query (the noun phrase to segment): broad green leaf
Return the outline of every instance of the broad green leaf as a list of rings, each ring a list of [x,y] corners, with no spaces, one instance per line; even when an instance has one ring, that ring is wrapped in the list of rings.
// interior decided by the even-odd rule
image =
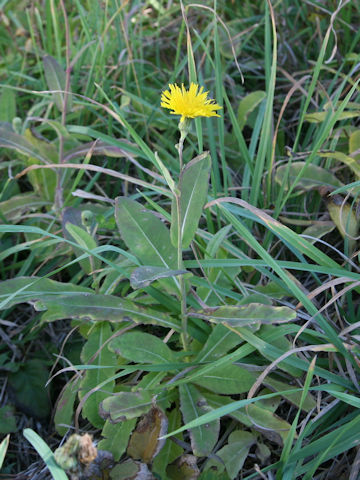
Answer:
[[[41,457],[45,463],[51,474],[54,480],[68,480],[67,476],[63,469],[56,463],[53,453],[48,446],[40,436],[30,428],[25,428],[23,432],[24,437],[30,442],[33,447]]]
[[[9,373],[8,378],[8,383],[13,393],[16,403],[20,409],[39,419],[45,420],[49,416],[51,408],[49,401],[48,390],[45,386],[49,376],[49,373],[45,364],[41,359],[31,359],[21,366],[17,372]]]
[[[194,383],[216,393],[225,394],[240,394],[248,391],[254,383],[256,379],[255,375],[247,370],[239,366],[230,364],[225,366],[217,367],[197,378],[193,380]]]
[[[185,424],[196,419],[211,410],[211,408],[207,403],[203,395],[198,391],[196,387],[191,384],[184,384],[179,387],[180,399],[180,407]],[[209,423],[190,429],[189,431],[193,453],[197,456],[208,456],[212,451],[218,439],[220,425],[219,418]]]
[[[164,478],[171,480],[195,480],[199,477],[200,471],[197,465],[197,458],[193,455],[188,454],[184,454],[171,464],[167,466],[166,471],[167,476]]]
[[[61,425],[67,425],[71,426],[74,410],[74,406],[78,391],[78,386],[75,379],[71,379],[63,389],[58,399],[54,418],[54,422],[55,428],[59,435],[64,436],[69,429],[69,427]]]
[[[256,442],[256,438],[251,433],[243,431],[235,430],[229,436],[227,445],[226,445],[216,452],[216,456],[221,458],[222,462],[216,459],[211,459],[206,463],[205,470],[209,470],[212,466],[216,466],[219,473],[225,469],[232,480],[236,478],[244,463],[248,455],[251,446]]]
[[[121,235],[128,248],[144,265],[157,266],[172,270],[177,268],[177,249],[171,245],[169,231],[161,220],[139,203],[126,197],[118,197],[116,200],[115,213],[116,221]]]
[[[154,363],[152,364],[169,363],[174,362],[174,357],[172,352],[168,346],[159,338],[148,333],[137,331],[126,333],[116,338],[110,342],[109,349],[119,355],[135,363]]]
[[[289,296],[289,292],[278,283],[274,281],[270,281],[264,285],[256,285],[256,286],[252,288],[257,292],[261,293],[269,298],[274,298],[272,299],[278,298],[280,299]]]
[[[312,244],[316,243],[316,240],[321,238],[328,233],[329,233],[334,230],[335,226],[333,222],[331,221],[325,221],[323,222],[319,221],[306,228],[302,233],[303,236],[306,236],[306,240]],[[307,238],[309,237],[314,237],[312,238]]]
[[[180,224],[182,243],[182,248],[187,248],[193,239],[197,228],[207,196],[209,181],[209,176],[211,165],[211,157],[207,151],[191,160],[185,167],[181,173],[178,186],[180,193],[180,207],[181,215]],[[176,200],[173,198],[171,212],[171,227],[170,231],[172,244],[177,247],[178,241],[178,214]]]
[[[12,149],[17,151],[25,156],[35,158],[42,163],[47,163],[48,161],[47,157],[39,150],[39,148],[31,144],[25,137],[14,132],[11,128],[2,126],[0,128],[0,147]]]
[[[335,159],[345,164],[346,165],[354,172],[358,179],[360,178],[360,165],[358,160],[357,159],[345,154],[342,152],[327,152],[319,154],[320,157],[331,158]]]
[[[284,352],[291,350],[292,346],[291,342],[287,339],[286,334],[286,330],[284,333],[281,326],[269,325],[263,325],[261,331],[261,335],[267,334],[271,335],[271,332],[277,332],[278,334],[274,340],[272,341],[272,345],[277,348]],[[283,362],[278,362],[277,367],[282,369],[290,374],[295,377],[300,377],[304,371],[291,365],[289,365]],[[271,362],[274,358],[267,354],[266,349],[261,354]]]
[[[168,421],[166,416],[160,408],[153,406],[150,411],[143,415],[139,421],[130,438],[127,450],[127,454],[136,460],[140,460],[147,464],[152,463],[153,458],[161,451],[165,443],[165,439],[160,438],[168,432]]]
[[[288,307],[277,307],[256,303],[252,303],[245,305],[212,307],[206,309],[189,313],[191,317],[199,318],[216,323],[220,323],[228,325],[231,327],[242,327],[255,324],[288,322],[296,318],[296,312]]]
[[[267,438],[278,445],[282,446],[290,430],[291,426],[290,424],[276,415],[271,410],[264,408],[264,404],[261,400],[256,403],[248,405],[247,408],[241,408],[230,413],[229,416],[238,421],[245,426],[253,428],[263,434]],[[230,397],[222,395],[217,395],[206,392],[204,395],[211,407],[215,409],[226,405],[230,405],[233,401]]]
[[[206,270],[207,281],[205,286],[197,288],[197,293],[204,302],[209,306],[217,306],[220,300],[214,291],[215,285],[217,287],[229,289],[231,291],[233,288],[235,278],[239,275],[241,268],[239,267],[229,267],[225,268],[210,268]],[[216,243],[211,245],[209,249],[211,254],[215,254],[216,258],[220,260],[228,258],[229,254],[226,250],[220,247],[215,252],[215,248],[217,247]],[[191,279],[196,282],[198,278]]]
[[[353,158],[358,161],[360,160],[360,129],[356,129],[353,133],[352,132],[349,138],[349,153],[353,156],[350,158]]]
[[[327,111],[323,111],[325,112],[316,112],[310,113],[305,115],[305,120],[306,120],[311,123],[320,123],[324,121],[325,119],[329,117],[329,112]],[[338,115],[337,119],[338,121],[347,119],[360,117],[360,110],[356,111],[344,111],[339,114]]]
[[[260,465],[264,465],[268,463],[272,453],[269,447],[263,443],[261,443],[257,442],[256,451],[256,455],[257,457],[260,461]]]
[[[138,462],[131,459],[129,459],[113,467],[110,474],[111,480],[155,480],[148,467],[145,463]]]
[[[101,322],[93,327],[83,348],[81,354],[81,361],[85,364],[89,363],[98,366],[96,369],[86,370],[83,378],[80,384],[79,397],[81,400],[90,390],[94,389],[108,378],[114,375],[116,371],[116,357],[114,353],[110,351],[105,343],[112,335],[112,331],[109,323]],[[98,412],[100,403],[105,399],[114,388],[115,384],[114,380],[111,380],[102,388],[91,394],[86,400],[83,407],[82,412],[83,417],[87,418],[95,427],[102,428],[104,423]],[[100,368],[103,366],[109,366],[114,365],[114,369]]]
[[[274,379],[273,377],[267,376],[264,381],[263,384],[273,390],[280,392],[280,394],[290,402],[300,408],[302,392],[296,391],[298,389],[284,382]],[[302,405],[302,410],[308,412],[316,407],[316,402],[310,393],[308,393]],[[290,390],[294,390],[294,393],[281,394],[281,392]]]
[[[134,289],[143,288],[150,285],[153,282],[161,278],[165,278],[172,277],[189,273],[191,276],[191,272],[184,270],[171,270],[166,268],[160,267],[142,266],[137,268],[131,273],[130,280],[131,287]]]
[[[11,432],[16,432],[17,428],[16,423],[16,419],[14,413],[14,409],[11,405],[6,405],[0,408],[0,434],[7,434]]]
[[[343,185],[335,176],[323,168],[312,164],[306,165],[306,162],[294,162],[289,166],[285,164],[277,168],[275,176],[275,181],[280,185],[285,185],[285,190],[292,186],[300,171],[302,171],[302,175],[296,185],[296,189],[306,191],[325,186],[336,188]]]
[[[72,238],[69,239],[74,241],[82,247],[91,250],[97,247],[97,243],[93,236],[89,233],[83,228],[77,225],[68,222],[65,224],[65,228]],[[92,272],[100,268],[101,262],[99,258],[91,256],[93,257],[86,258],[80,261],[80,264],[83,269],[88,275]],[[83,250],[78,250],[76,254],[81,255],[83,252]]]
[[[40,210],[44,207],[51,204],[44,201],[37,195],[33,193],[22,193],[0,203],[0,213],[1,211],[0,222],[1,222],[3,216],[8,222],[12,222],[14,223],[22,216],[27,212],[36,210]]]
[[[247,118],[250,113],[255,110],[255,109],[262,101],[266,96],[266,92],[262,91],[254,91],[249,94],[242,99],[239,104],[237,116],[240,129],[243,129],[246,124]]]
[[[48,297],[42,298],[35,304],[35,308],[40,311],[46,310],[42,315],[42,321],[51,322],[56,320],[69,318],[97,321],[102,321],[117,322],[130,320],[136,323],[140,323],[158,325],[168,328],[173,328],[177,331],[181,330],[179,320],[166,314],[136,303],[129,300],[109,295],[105,295],[85,293],[75,295],[52,298]],[[34,295],[33,299],[39,298],[39,296]]]
[[[62,112],[64,109],[64,93],[66,86],[66,78],[65,73],[63,69],[55,59],[51,55],[46,55],[43,59],[43,63],[46,82],[47,82],[49,90],[57,91],[52,94],[55,102],[58,108]],[[72,97],[70,93],[67,96],[67,103],[66,108],[68,112],[72,109]]]
[[[225,226],[216,232],[210,239],[207,245],[206,249],[205,258],[214,258],[223,243],[226,239],[232,227],[230,224]]]
[[[0,282],[0,309],[10,307],[17,304],[36,300],[55,299],[60,296],[70,297],[85,293],[92,293],[92,290],[88,288],[75,285],[69,282],[63,283],[45,278],[35,277],[20,277]]]
[[[5,84],[2,88],[0,98],[0,122],[7,122],[11,123],[16,115],[16,95],[13,89],[7,88]]]
[[[168,438],[165,442],[164,446],[159,453],[155,458],[152,465],[152,471],[157,474],[158,474],[160,478],[166,478],[166,467],[170,464],[183,453],[183,448],[172,440]],[[181,426],[181,414],[179,408],[174,408],[168,416],[168,431],[173,431]],[[182,434],[178,434],[176,437],[180,440],[182,440]]]
[[[214,327],[202,349],[198,354],[195,361],[201,362],[205,362],[216,359],[222,356],[243,341],[240,336],[235,333],[224,326],[219,324]]]
[[[359,219],[356,211],[356,207],[351,207],[350,203],[345,203],[342,197],[338,195],[335,195],[327,199],[326,205],[332,219],[343,238],[348,240],[349,250],[353,251],[356,246],[357,242],[356,238],[358,234],[359,226]]]
[[[152,394],[145,390],[134,392],[120,392],[115,395],[108,397],[101,402],[100,409],[100,414],[104,419],[108,419],[112,423],[116,423],[136,418],[150,410],[152,403]]]
[[[101,433],[102,437],[105,437],[99,442],[98,447],[99,449],[104,450],[111,452],[115,461],[119,461],[121,457],[125,451],[127,447],[130,436],[132,431],[135,427],[137,420],[138,419],[134,418],[133,419],[114,424],[107,419]]]

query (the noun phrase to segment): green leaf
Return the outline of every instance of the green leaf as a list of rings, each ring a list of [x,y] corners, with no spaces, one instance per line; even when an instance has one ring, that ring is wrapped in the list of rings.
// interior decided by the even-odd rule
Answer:
[[[28,157],[32,157],[38,159],[42,163],[47,163],[48,161],[47,157],[35,146],[30,143],[25,137],[14,132],[10,127],[2,126],[0,129],[0,147],[8,148],[15,150],[24,155]]]
[[[133,419],[114,424],[107,420],[106,421],[101,434],[104,438],[99,442],[98,447],[99,449],[104,450],[111,452],[115,461],[118,462],[125,451],[127,447],[130,436],[132,431],[135,427],[137,420],[138,419],[134,418]]]
[[[53,453],[47,445],[38,434],[31,429],[26,427],[23,431],[24,437],[29,441],[37,452],[41,457],[45,463],[51,474],[54,480],[68,480],[67,476],[63,469],[56,463]]]
[[[265,402],[263,401],[259,401],[255,404],[251,404],[245,407],[236,410],[230,413],[229,416],[246,426],[251,427],[260,432],[269,440],[281,446],[287,437],[291,427],[290,424],[276,415],[270,410],[268,408],[264,408]],[[217,395],[205,392],[204,395],[211,407],[215,409],[223,406],[232,404],[233,401],[230,397],[222,395]],[[274,400],[274,398],[269,400]]]
[[[111,470],[110,476],[112,480],[155,480],[145,463],[137,462],[131,459],[129,459],[117,465]]]
[[[187,248],[193,239],[197,228],[207,196],[209,181],[209,176],[211,165],[211,157],[207,151],[191,160],[185,167],[181,173],[179,181],[181,219],[180,224],[182,239],[182,247]],[[170,231],[172,244],[177,247],[178,237],[178,215],[176,201],[177,200],[173,199],[171,212],[172,214]]]
[[[327,186],[337,188],[343,185],[335,176],[323,168],[312,164],[306,165],[306,162],[294,162],[289,166],[285,164],[277,168],[275,176],[275,181],[280,185],[285,185],[285,190],[291,187],[301,170],[302,175],[297,184],[296,185],[296,189],[306,191],[321,187],[322,186]]]
[[[52,94],[55,102],[58,108],[62,112],[64,109],[64,93],[66,86],[66,79],[65,72],[56,60],[51,56],[47,55],[43,58],[43,62],[45,77],[49,90],[60,91]],[[72,98],[71,94],[68,94],[67,99],[67,111],[70,111],[72,107]]]
[[[350,204],[345,202],[341,196],[336,195],[329,198],[326,203],[330,216],[343,238],[348,241],[350,251],[353,251],[356,246],[357,242],[356,238],[358,233],[360,221],[356,212],[356,207],[352,208]]]
[[[218,323],[213,329],[208,338],[202,349],[198,354],[195,361],[202,362],[213,360],[218,358],[222,356],[227,352],[242,342],[241,337],[224,326]]]
[[[349,167],[355,174],[358,178],[359,180],[360,176],[360,165],[358,159],[352,157],[347,155],[342,152],[326,152],[324,153],[320,153],[319,155],[320,157],[331,158],[335,159],[343,163]]]
[[[0,203],[0,211],[2,215],[8,222],[12,222],[14,223],[27,212],[37,210],[41,210],[45,206],[50,205],[50,203],[43,201],[39,196],[32,193],[24,193],[14,196],[7,200]],[[0,219],[1,222],[1,216]]]
[[[321,238],[328,233],[329,233],[334,230],[335,226],[333,222],[331,221],[320,221],[311,225],[305,229],[302,233],[303,236],[307,236],[306,239],[309,243],[313,244],[316,243],[316,240]],[[314,237],[312,238],[307,238],[309,237]]]
[[[175,194],[177,189],[176,190],[176,185],[174,181],[171,176],[170,172],[160,159],[157,152],[155,152],[155,156],[157,161],[158,168],[159,168],[166,182],[173,194]]]
[[[0,408],[0,433],[3,434],[7,434],[11,432],[16,432],[17,429],[16,424],[16,419],[14,415],[14,409],[13,407],[9,405],[5,405],[5,406]]]
[[[83,228],[68,222],[65,224],[65,228],[72,238],[69,239],[74,241],[82,247],[89,250],[96,249],[97,245],[96,241],[93,236],[89,233]],[[85,272],[85,273],[89,274],[100,267],[101,263],[100,259],[96,257],[91,257],[83,259],[79,262],[81,266]],[[84,252],[81,250],[77,250],[77,254],[80,255]]]
[[[100,409],[100,414],[104,419],[108,419],[112,423],[116,423],[136,418],[150,410],[152,403],[152,396],[146,389],[141,391],[133,392],[120,392],[113,396],[108,397],[101,402]]]
[[[118,197],[116,200],[115,213],[116,221],[121,235],[128,248],[144,265],[159,266],[168,269],[177,269],[177,251],[171,244],[168,230],[161,220],[139,203],[126,197]]]
[[[42,314],[42,321],[51,322],[56,320],[69,318],[82,319],[88,321],[102,321],[117,322],[130,320],[136,323],[140,323],[158,325],[168,328],[173,328],[177,331],[181,330],[179,322],[176,318],[172,318],[167,314],[155,310],[135,303],[129,300],[109,295],[101,295],[85,293],[76,295],[64,296],[53,298],[46,297],[35,303],[36,310],[48,310]]]
[[[269,376],[265,378],[263,384],[272,389],[281,393],[280,394],[290,402],[299,407],[301,406],[304,411],[308,412],[315,408],[316,408],[316,402],[309,392],[302,404],[301,402],[302,392],[300,391],[295,391],[299,389],[281,381],[279,381]],[[281,392],[287,391],[294,390],[293,393],[282,394]]]
[[[153,406],[150,411],[143,415],[132,434],[129,443],[126,453],[134,459],[138,459],[147,464],[152,463],[153,458],[156,456],[165,444],[165,439],[159,438],[166,434],[168,430],[168,421],[166,416],[160,408]]]
[[[281,326],[263,325],[261,331],[261,335],[271,335],[272,332],[277,332],[277,335],[274,335],[275,339],[271,342],[273,346],[284,352],[291,350],[292,346],[291,342],[287,339],[286,334],[286,329],[284,332]],[[290,374],[295,377],[300,377],[303,372],[301,369],[297,368],[292,365],[289,365],[283,362],[278,362],[277,367],[282,369]],[[267,354],[266,349],[261,354],[271,362],[274,358]]]
[[[3,462],[5,458],[9,443],[10,437],[10,435],[8,435],[1,441],[0,446],[0,469],[2,468]]]
[[[93,327],[81,353],[81,360],[85,365],[91,361],[91,365],[95,365],[100,368],[86,370],[84,377],[80,384],[79,396],[81,400],[86,393],[93,389],[110,377],[114,375],[116,371],[116,356],[108,348],[104,343],[111,337],[112,331],[109,323],[102,322]],[[90,421],[96,428],[102,428],[104,423],[98,412],[100,403],[113,391],[115,384],[114,380],[110,380],[102,389],[97,390],[88,397],[85,402],[82,411],[82,415]],[[114,365],[113,369],[105,369],[100,367]]]
[[[191,275],[191,272],[184,270],[171,270],[166,268],[160,267],[142,266],[137,268],[131,273],[130,282],[132,288],[134,289],[143,288],[150,285],[153,282],[161,278],[167,278],[187,274],[187,273]]]
[[[65,283],[59,282],[45,278],[35,277],[20,277],[0,282],[0,309],[7,308],[20,303],[28,302],[40,299],[42,300],[49,299],[55,300],[56,298],[64,295],[69,298],[87,292],[91,294],[92,290],[88,288],[75,285],[69,282]]]
[[[16,115],[16,96],[15,92],[11,89],[6,87],[6,84],[2,89],[0,97],[0,122],[7,122],[11,123]]]
[[[183,453],[183,448],[176,443],[171,439],[167,438],[164,446],[155,458],[152,465],[152,471],[160,476],[158,477],[165,479],[166,477],[166,470],[167,466]],[[181,426],[181,414],[179,408],[174,408],[168,416],[168,430],[173,431]],[[182,441],[182,434],[179,434],[175,437]]]
[[[48,394],[48,390],[45,386],[48,379],[48,371],[43,361],[39,359],[31,359],[21,366],[17,372],[8,374],[8,380],[9,386],[15,397],[15,402],[19,409],[39,419],[45,420],[50,415],[50,406]]]
[[[277,307],[256,303],[253,303],[245,305],[212,307],[194,312],[188,314],[192,317],[199,318],[216,323],[222,323],[230,326],[231,327],[242,327],[250,325],[256,325],[266,323],[273,323],[288,322],[296,318],[296,312],[288,307]]]
[[[116,338],[110,342],[109,349],[119,355],[135,363],[150,363],[157,364],[174,362],[174,358],[173,353],[167,345],[159,338],[150,334],[138,331],[139,332],[128,332]]]
[[[256,379],[255,375],[240,366],[230,364],[225,366],[217,367],[197,378],[193,380],[194,383],[216,393],[227,394],[240,394],[248,391],[254,383]]]
[[[117,197],[115,205],[115,217],[121,236],[131,253],[135,255],[143,265],[150,266],[156,266],[171,270],[177,269],[177,249],[171,244],[169,231],[163,222],[139,203],[126,197]],[[179,288],[179,283],[176,277],[162,279],[161,282],[172,291],[176,288],[177,292]]]
[[[322,122],[329,117],[329,112],[327,111],[323,111],[325,112],[316,112],[310,113],[305,115],[305,120],[306,120],[311,123],[320,123]],[[337,121],[343,120],[347,119],[360,117],[360,110],[356,111],[344,111],[338,114],[337,119]]]
[[[249,94],[243,98],[240,102],[238,109],[237,116],[240,129],[243,129],[246,124],[247,118],[250,113],[255,110],[255,109],[262,101],[266,96],[266,92],[262,91],[254,91]]]
[[[38,169],[27,172],[27,176],[35,191],[39,196],[45,200],[53,203],[55,198],[58,174],[57,172],[51,169]],[[46,163],[58,163],[58,155],[57,148],[54,143],[49,143],[36,137],[30,129],[26,129],[24,136],[29,143],[39,152],[40,152],[42,157],[46,159]],[[26,161],[26,166],[38,165],[44,163],[38,158],[29,156]]]
[[[184,454],[166,468],[166,472],[167,476],[163,477],[166,479],[175,480],[195,480],[199,477],[200,471],[197,465],[197,458],[193,455],[188,454]]]
[[[360,159],[360,129],[356,129],[353,133],[352,132],[349,138],[349,154],[350,154],[354,156],[350,157],[353,158],[357,161],[359,161]],[[354,155],[355,152],[359,152]]]
[[[218,472],[222,472],[225,468],[231,480],[235,479],[243,466],[252,445],[256,442],[256,438],[251,433],[238,430],[236,430],[229,435],[228,444],[216,452],[216,456],[220,458],[223,462],[222,464],[219,460],[210,459],[206,464],[205,471],[210,469],[213,465],[217,467]]]
[[[55,428],[59,435],[64,436],[69,429],[69,427],[60,425],[67,425],[71,426],[74,410],[74,406],[75,400],[77,396],[78,391],[78,387],[76,384],[76,379],[71,379],[66,385],[61,392],[57,402],[55,414],[54,419]]]
[[[179,386],[180,400],[180,407],[184,422],[187,423],[196,419],[211,410],[211,408],[202,394],[191,384]],[[189,431],[193,453],[197,456],[206,456],[211,453],[218,439],[220,425],[219,418],[213,421],[191,429]]]

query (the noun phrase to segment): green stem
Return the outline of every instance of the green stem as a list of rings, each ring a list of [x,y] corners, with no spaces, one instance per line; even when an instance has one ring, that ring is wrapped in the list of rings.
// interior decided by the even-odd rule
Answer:
[[[181,336],[183,345],[185,352],[188,348],[187,321],[187,309],[186,294],[185,281],[183,275],[181,275],[177,278],[179,278],[180,291],[181,311],[181,321],[182,331]],[[181,223],[181,212],[180,195],[176,195],[177,218],[178,220],[178,244],[177,248],[178,258],[178,269],[183,270],[182,244]]]
[[[188,335],[187,328],[188,330],[187,308],[186,293],[185,280],[181,274],[179,277],[180,292],[181,310],[181,322],[182,330],[181,337],[183,345],[184,351],[188,350]],[[177,252],[178,268],[179,270],[183,269],[182,235],[181,220],[181,192],[176,194],[177,222],[178,237],[177,240]],[[187,132],[181,131],[180,129],[181,133],[179,143],[177,147],[179,155],[180,169],[180,176],[183,168],[183,147],[184,141],[186,137]]]

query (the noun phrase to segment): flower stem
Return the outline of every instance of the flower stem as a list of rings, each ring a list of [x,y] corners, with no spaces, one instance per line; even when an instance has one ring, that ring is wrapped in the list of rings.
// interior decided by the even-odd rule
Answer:
[[[179,278],[180,291],[181,313],[181,321],[182,331],[181,336],[183,345],[185,352],[188,348],[187,321],[187,311],[186,292],[185,281],[183,275],[180,275]],[[183,269],[182,242],[181,221],[181,209],[180,196],[178,193],[176,196],[177,219],[178,233],[178,243],[177,247],[178,261],[178,269],[181,270]]]
[[[179,276],[181,311],[181,322],[182,330],[181,337],[184,350],[188,350],[188,331],[187,333],[188,325],[187,311],[186,290],[185,281],[182,275]],[[181,214],[181,192],[179,188],[179,192],[175,194],[177,214],[177,229],[178,233],[177,240],[177,252],[178,268],[179,270],[183,269],[182,235]],[[180,168],[180,177],[183,169],[183,144],[188,132],[188,124],[184,129],[184,122],[180,122],[179,126],[181,134],[179,142],[177,146],[179,156]]]

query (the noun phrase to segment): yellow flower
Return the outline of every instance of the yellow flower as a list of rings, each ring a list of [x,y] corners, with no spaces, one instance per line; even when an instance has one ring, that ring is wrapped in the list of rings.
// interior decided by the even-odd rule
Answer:
[[[223,108],[213,100],[207,98],[208,92],[203,92],[203,88],[194,83],[191,83],[189,90],[186,90],[182,83],[181,89],[177,84],[169,84],[170,91],[168,90],[162,92],[161,101],[161,106],[168,109],[173,110],[170,114],[181,115],[180,123],[182,122],[187,118],[195,118],[201,116],[205,117],[218,116],[221,116],[216,113],[216,110]]]

